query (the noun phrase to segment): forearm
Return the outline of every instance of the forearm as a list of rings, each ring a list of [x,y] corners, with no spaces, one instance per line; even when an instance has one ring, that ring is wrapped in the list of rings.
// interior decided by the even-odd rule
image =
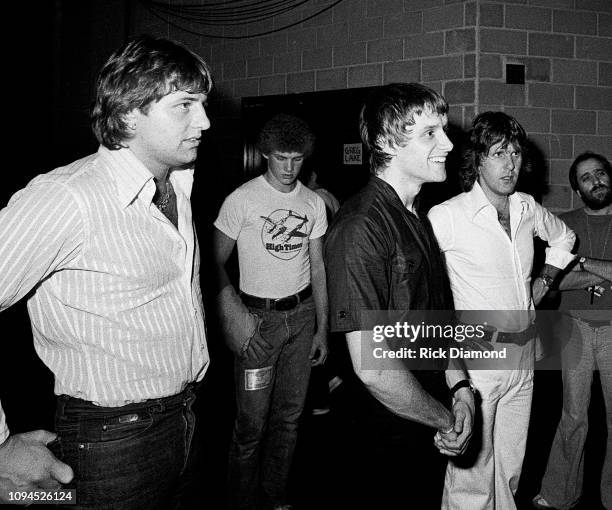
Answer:
[[[586,271],[583,271],[578,269],[579,270],[573,270],[567,273],[559,282],[558,289],[562,291],[573,290],[579,290],[584,289],[590,286],[598,284],[602,282],[603,278]]]
[[[585,261],[583,262],[582,266],[586,272],[590,273],[604,280],[612,281],[612,260],[605,260],[589,258],[585,257]]]
[[[349,351],[355,371],[368,390],[386,407],[395,414],[409,420],[421,423],[440,430],[449,430],[454,424],[454,418],[450,411],[440,402],[426,392],[411,372],[394,359],[387,360],[388,366],[383,370],[368,370],[362,369],[361,360],[361,340],[362,332],[354,331],[346,335]]]
[[[328,299],[326,285],[326,274],[323,264],[318,269],[311,271],[311,283],[313,291],[313,299],[315,303],[316,317],[317,330],[322,331],[327,331],[328,327]]]

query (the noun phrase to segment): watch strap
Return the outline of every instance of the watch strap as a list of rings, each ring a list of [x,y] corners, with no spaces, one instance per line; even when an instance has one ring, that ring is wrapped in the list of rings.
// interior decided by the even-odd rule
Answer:
[[[450,390],[451,397],[454,397],[455,393],[460,389],[465,387],[469,388],[472,393],[476,392],[475,391],[474,387],[469,379],[463,379],[455,384]]]

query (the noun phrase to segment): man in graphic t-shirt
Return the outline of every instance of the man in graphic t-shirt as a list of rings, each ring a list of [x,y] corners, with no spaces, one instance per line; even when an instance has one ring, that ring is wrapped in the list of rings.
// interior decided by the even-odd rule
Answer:
[[[327,296],[322,251],[322,239],[327,227],[325,205],[320,197],[297,180],[304,159],[313,151],[314,136],[303,119],[280,113],[265,124],[259,136],[258,148],[268,164],[266,172],[242,185],[225,199],[215,223],[214,253],[220,280],[219,309],[227,344],[234,354],[237,413],[229,456],[229,501],[231,509],[262,508],[284,509],[287,480],[296,441],[298,420],[303,409],[311,367],[323,363],[327,354]],[[239,297],[230,283],[224,265],[236,245],[240,270]]]

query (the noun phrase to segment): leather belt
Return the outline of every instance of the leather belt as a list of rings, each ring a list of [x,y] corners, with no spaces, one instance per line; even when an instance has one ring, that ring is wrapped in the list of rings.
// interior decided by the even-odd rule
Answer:
[[[286,311],[293,309],[300,303],[312,295],[312,288],[310,284],[296,294],[281,298],[263,298],[254,296],[241,292],[241,299],[246,306],[265,309],[265,310]]]
[[[567,314],[570,318],[586,324],[591,328],[596,329],[601,327],[612,326],[612,320],[607,320],[589,319],[576,317],[571,315]]]
[[[524,346],[527,342],[536,337],[537,333],[537,328],[535,323],[532,323],[528,328],[520,332],[501,332],[497,330],[485,330],[483,340],[495,343],[511,343],[520,346]]]

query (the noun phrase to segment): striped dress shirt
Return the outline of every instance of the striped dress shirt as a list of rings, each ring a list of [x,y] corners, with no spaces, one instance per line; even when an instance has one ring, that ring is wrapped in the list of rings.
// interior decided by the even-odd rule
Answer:
[[[199,250],[192,219],[190,198],[194,170],[175,170],[169,175],[177,197],[178,231],[152,202],[156,187],[152,175],[129,149],[109,150],[101,146],[97,153],[37,177],[12,197],[7,207],[0,211],[0,312],[35,289],[27,303],[36,351],[55,376],[55,393],[68,395],[111,407],[177,394],[187,383],[202,379],[209,364],[202,299],[199,282]],[[0,444],[9,436],[4,414],[0,406]]]

